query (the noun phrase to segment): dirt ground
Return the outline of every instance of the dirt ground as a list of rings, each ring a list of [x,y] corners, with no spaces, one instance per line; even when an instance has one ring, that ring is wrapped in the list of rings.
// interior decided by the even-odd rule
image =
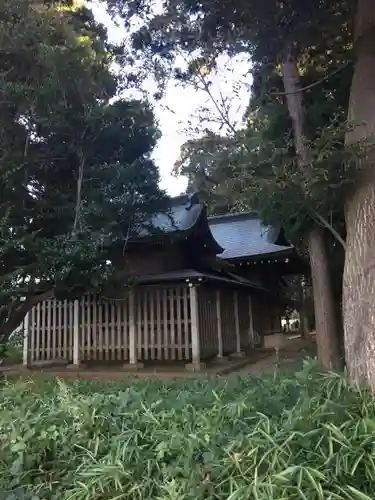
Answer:
[[[314,341],[310,340],[307,341],[299,338],[298,339],[294,339],[278,353],[276,351],[270,352],[268,356],[253,363],[245,366],[238,371],[237,374],[242,375],[248,373],[257,375],[269,373],[273,373],[277,369],[287,369],[295,365],[304,358],[309,357],[316,357],[316,345]]]
[[[291,368],[301,359],[308,356],[315,356],[315,343],[298,338],[291,341],[278,352],[274,349],[263,350],[257,350],[255,354],[242,359],[232,360],[223,365],[209,364],[203,372],[187,372],[182,365],[158,366],[148,366],[136,372],[129,371],[120,367],[114,367],[108,366],[84,368],[79,370],[55,367],[39,369],[26,369],[20,365],[15,366],[3,367],[0,371],[9,378],[41,377],[43,378],[58,377],[67,381],[72,381],[76,379],[81,379],[103,381],[116,381],[136,379],[155,380],[164,380],[187,379],[211,376],[231,376],[251,374],[256,375],[274,373],[275,369],[282,370]]]

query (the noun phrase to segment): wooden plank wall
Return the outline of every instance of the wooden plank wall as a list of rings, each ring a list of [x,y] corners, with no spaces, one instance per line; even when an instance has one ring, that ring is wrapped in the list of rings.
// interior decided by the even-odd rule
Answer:
[[[238,297],[239,318],[240,338],[241,349],[244,350],[248,348],[250,344],[250,314],[249,295],[247,291],[245,292],[239,292]]]
[[[218,344],[217,321],[216,298],[216,289],[205,286],[200,286],[198,289],[198,308],[199,322],[200,350],[202,359],[208,359],[218,355]]]
[[[279,333],[281,330],[280,314],[282,309],[278,305],[267,299],[263,297],[259,297],[255,295],[253,298],[253,320],[254,330],[260,337],[260,341],[263,342],[263,336],[269,334],[275,333]]]
[[[223,351],[224,355],[233,354],[236,350],[236,339],[235,326],[234,299],[234,295],[233,290],[229,289],[223,289],[220,293],[220,301],[221,315],[222,327],[223,347]]]

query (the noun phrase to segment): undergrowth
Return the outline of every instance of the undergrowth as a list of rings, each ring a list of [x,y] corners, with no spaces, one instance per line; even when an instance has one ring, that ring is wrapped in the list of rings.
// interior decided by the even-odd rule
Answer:
[[[344,376],[318,374],[311,362],[306,362],[301,372],[291,375],[200,380],[193,382],[138,382],[129,387],[119,384],[106,384],[78,381],[69,386],[59,382],[39,385],[35,382],[2,383],[0,403],[0,500],[103,500],[107,499],[198,500],[204,499],[237,500],[372,500],[375,490],[375,402],[369,393],[352,386]]]

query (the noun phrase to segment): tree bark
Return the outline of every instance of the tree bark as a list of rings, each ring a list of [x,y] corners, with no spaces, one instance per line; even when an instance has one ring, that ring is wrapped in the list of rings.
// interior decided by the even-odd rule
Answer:
[[[318,356],[318,360],[322,369],[329,370],[336,370],[340,369],[342,365],[338,337],[338,327],[336,319],[335,303],[333,295],[331,277],[329,268],[325,237],[323,228],[318,228],[310,232],[309,237],[309,249],[312,272],[314,303],[316,322],[316,332]]]
[[[347,232],[347,241],[344,270],[343,289],[343,308],[345,351],[348,372],[353,381],[368,385],[375,392],[375,183],[374,154],[370,151],[367,157],[360,159],[362,169],[356,184],[346,202],[345,213]],[[346,144],[350,145],[359,141],[373,139],[375,135],[375,11],[373,0],[358,0],[356,18],[354,47],[356,51],[357,59],[351,87],[348,118],[354,126],[346,135]]]
[[[322,369],[328,370],[341,368],[341,359],[338,342],[337,328],[333,295],[323,228],[319,228],[310,232],[308,236],[311,269],[313,285],[314,305],[316,324],[316,332],[318,355],[318,360]],[[299,167],[302,169],[311,162],[311,153],[305,134],[305,116],[300,88],[300,82],[296,59],[289,53],[282,65],[282,73],[288,108],[293,124],[295,146]]]
[[[22,322],[29,311],[38,303],[42,301],[54,297],[54,290],[49,290],[39,294],[29,297],[23,302],[21,306],[10,315],[9,319],[0,326],[0,344],[6,343],[11,335]]]
[[[300,320],[300,326],[301,334],[304,339],[308,339],[310,330],[309,327],[308,318],[305,306],[305,304],[303,304],[299,312]]]
[[[303,337],[304,338],[308,338],[309,330],[310,332],[307,310],[307,306],[306,293],[301,279],[301,281],[299,285],[299,301],[300,305],[299,308],[300,326],[300,330]]]

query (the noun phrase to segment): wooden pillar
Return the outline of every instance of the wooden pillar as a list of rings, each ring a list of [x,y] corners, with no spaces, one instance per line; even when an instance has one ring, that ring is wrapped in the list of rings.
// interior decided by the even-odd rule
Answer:
[[[299,327],[301,334],[303,338],[308,338],[309,330],[309,324],[307,312],[307,308],[306,293],[303,281],[301,283],[299,289],[299,311],[298,309],[299,315]]]
[[[244,354],[241,350],[241,342],[240,331],[239,312],[238,295],[238,291],[234,291],[234,311],[235,323],[236,345],[236,349],[235,353],[232,353],[236,356],[243,356]]]
[[[79,337],[80,333],[79,322],[79,312],[80,300],[74,300],[73,304],[69,301],[69,310],[70,316],[73,311],[72,318],[72,322],[69,324],[73,331],[73,360],[72,364],[68,365],[67,368],[74,370],[80,367],[80,344]],[[65,352],[68,357],[69,353],[68,347],[66,344],[66,348]],[[86,300],[82,296],[81,301]],[[64,322],[68,319],[64,316]],[[88,325],[88,328],[91,328],[91,325]],[[84,325],[82,325],[83,330],[84,332]]]
[[[46,360],[46,301],[42,301],[44,302],[39,303],[40,307],[41,321],[40,326],[41,324],[41,329],[39,330],[40,346],[40,361],[43,362]]]
[[[249,338],[251,347],[254,348],[255,344],[254,333],[253,320],[252,301],[251,295],[250,294],[248,298],[249,302]]]
[[[73,365],[75,366],[79,366],[80,362],[79,355],[79,301],[75,299],[73,309]],[[89,326],[90,329],[91,325],[87,325]]]
[[[129,295],[129,363],[136,366],[137,360],[137,349],[136,332],[135,311],[134,292],[130,290]]]
[[[29,340],[29,330],[30,320],[29,311],[24,318],[23,327],[23,364],[24,366],[28,366],[28,360]]]
[[[36,322],[36,326],[37,327],[33,328],[34,332],[35,347],[34,354],[34,361],[40,361],[41,357],[40,355],[41,343],[41,323],[40,319],[41,315],[41,304],[40,302],[35,306]]]
[[[223,358],[223,348],[222,327],[221,317],[220,302],[220,290],[216,290],[216,306],[217,326],[218,348],[218,353],[217,357],[219,358]]]
[[[191,323],[192,345],[192,363],[198,366],[200,365],[200,347],[199,328],[198,305],[198,298],[197,289],[195,285],[190,288],[190,297],[191,319]]]
[[[191,316],[191,330],[192,352],[192,360],[191,364],[186,365],[186,368],[193,371],[198,371],[204,366],[201,362],[200,355],[200,341],[199,326],[198,303],[198,296],[197,287],[193,285],[189,287],[190,310]]]
[[[137,349],[137,342],[138,334],[136,326],[136,312],[135,295],[133,289],[129,293],[129,356],[129,364],[122,365],[125,368],[129,368],[133,370],[137,370],[143,368],[143,364],[138,362]]]

